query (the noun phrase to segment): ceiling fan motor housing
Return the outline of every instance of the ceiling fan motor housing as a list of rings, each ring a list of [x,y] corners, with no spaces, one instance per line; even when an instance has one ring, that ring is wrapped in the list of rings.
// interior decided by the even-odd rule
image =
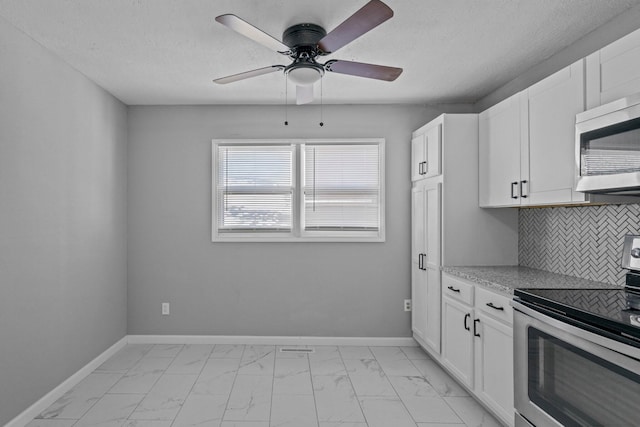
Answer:
[[[283,43],[290,47],[294,51],[313,51],[317,54],[317,43],[326,35],[326,31],[319,25],[308,23],[303,23],[294,25],[286,29],[283,34]]]

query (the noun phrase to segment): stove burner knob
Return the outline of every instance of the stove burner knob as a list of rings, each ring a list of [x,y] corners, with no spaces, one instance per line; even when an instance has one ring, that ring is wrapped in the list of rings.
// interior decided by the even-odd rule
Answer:
[[[633,258],[640,258],[640,248],[633,248],[630,253]]]

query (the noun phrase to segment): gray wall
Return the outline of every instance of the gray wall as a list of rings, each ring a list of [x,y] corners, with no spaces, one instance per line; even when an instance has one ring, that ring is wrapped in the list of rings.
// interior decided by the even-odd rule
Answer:
[[[117,341],[126,334],[126,166],[126,107],[100,88],[0,18],[0,426],[5,424]]]
[[[410,314],[402,310],[402,299],[410,297],[410,132],[437,115],[444,108],[428,108],[417,106],[324,106],[324,128],[318,125],[320,119],[318,106],[289,107],[289,127],[284,127],[284,109],[280,106],[211,106],[147,107],[129,107],[128,196],[128,283],[128,329],[130,334],[282,335],[291,336],[410,336]],[[386,243],[211,243],[211,139],[216,138],[284,138],[289,137],[386,137]],[[171,316],[161,316],[161,302],[171,302]]]

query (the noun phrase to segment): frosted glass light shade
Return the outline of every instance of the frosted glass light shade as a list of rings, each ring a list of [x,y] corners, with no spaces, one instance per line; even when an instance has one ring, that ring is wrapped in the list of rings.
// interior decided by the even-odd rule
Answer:
[[[289,79],[296,85],[301,86],[311,85],[318,81],[322,76],[321,72],[319,69],[311,67],[297,67],[289,70],[288,75]]]

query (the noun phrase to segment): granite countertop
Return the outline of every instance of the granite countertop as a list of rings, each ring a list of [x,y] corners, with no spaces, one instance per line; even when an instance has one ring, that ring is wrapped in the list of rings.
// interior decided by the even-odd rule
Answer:
[[[521,266],[471,266],[469,267],[442,267],[442,271],[451,275],[459,277],[493,290],[509,295],[513,294],[514,289],[527,288],[589,288],[593,289],[602,288],[619,288],[619,286],[550,272]]]

